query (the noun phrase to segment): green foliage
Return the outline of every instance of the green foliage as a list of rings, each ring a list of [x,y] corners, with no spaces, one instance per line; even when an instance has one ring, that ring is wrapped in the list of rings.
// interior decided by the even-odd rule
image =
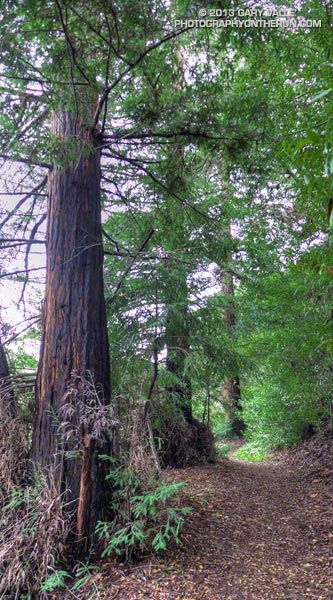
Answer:
[[[70,577],[69,572],[62,570],[57,570],[44,581],[41,585],[40,590],[43,592],[51,592],[66,586],[66,579]]]
[[[94,574],[99,573],[99,567],[94,566],[87,563],[78,562],[74,569],[75,577],[74,585],[71,585],[70,590],[71,593],[76,592],[89,584],[91,589],[93,588],[92,592],[86,600],[97,600],[100,598],[100,594],[101,586],[97,585],[94,580]]]
[[[217,443],[216,446],[217,453],[219,456],[226,457],[230,451],[232,447],[233,446],[229,443]]]
[[[232,426],[232,422],[230,421],[220,420],[213,428],[213,432],[215,440],[219,441],[233,437]]]
[[[322,419],[331,414],[332,406],[332,342],[331,296],[333,283],[331,277],[332,245],[326,243],[303,254],[297,263],[278,273],[270,274],[259,288],[253,288],[243,299],[241,327],[243,338],[241,343],[244,354],[253,365],[251,369],[247,368],[247,376],[243,377],[243,414],[248,426],[248,435],[264,446],[275,445],[283,446],[293,444],[301,438],[304,427],[310,424],[315,427],[319,426]],[[251,306],[257,309],[251,313]]]
[[[252,462],[259,462],[265,460],[267,456],[267,449],[261,445],[257,442],[252,442],[244,445],[233,454],[236,459],[245,460]]]
[[[19,372],[28,369],[33,371],[37,371],[38,360],[30,353],[28,353],[24,347],[24,338],[21,338],[21,343],[15,345],[15,350],[11,353],[10,360],[10,365],[14,370]]]
[[[318,409],[311,394],[316,392],[312,387],[310,389],[307,381],[293,381],[291,377],[287,378],[284,386],[275,384],[267,377],[267,382],[255,385],[251,388],[245,389],[246,397],[244,404],[244,415],[248,428],[248,435],[263,447],[276,446],[289,446],[300,440],[304,426],[310,424],[319,425]]]
[[[114,516],[112,522],[98,522],[96,529],[97,538],[106,544],[101,556],[108,556],[114,554],[125,557],[126,559],[133,558],[147,551],[159,552],[165,550],[173,542],[180,543],[179,535],[184,522],[184,518],[190,511],[189,507],[176,506],[175,502],[178,491],[186,484],[182,482],[157,481],[152,479],[145,480],[144,474],[137,473],[121,465],[112,469],[112,472],[107,476],[114,490],[112,508]],[[108,456],[103,459],[110,460]]]
[[[43,592],[52,592],[64,588],[72,594],[81,589],[89,583],[92,583],[94,590],[87,600],[95,599],[100,597],[99,590],[92,579],[94,575],[100,568],[79,562],[75,565],[72,575],[66,571],[60,569],[55,571],[41,584],[40,591]],[[73,583],[69,582],[68,579],[73,580]]]

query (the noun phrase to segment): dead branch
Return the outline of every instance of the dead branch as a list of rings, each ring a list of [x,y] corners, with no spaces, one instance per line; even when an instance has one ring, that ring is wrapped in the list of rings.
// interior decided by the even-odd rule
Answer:
[[[45,176],[41,182],[34,187],[31,191],[24,195],[22,199],[17,203],[13,210],[9,212],[5,219],[0,224],[0,230],[8,221],[19,209],[31,196],[38,195],[39,190],[40,190],[46,185],[47,181],[47,176]]]

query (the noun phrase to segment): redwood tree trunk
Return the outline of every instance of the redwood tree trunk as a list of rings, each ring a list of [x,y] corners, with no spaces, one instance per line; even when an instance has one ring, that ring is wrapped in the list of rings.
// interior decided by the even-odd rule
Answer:
[[[240,403],[241,399],[240,380],[238,374],[235,375],[226,379],[224,383],[223,393],[224,401],[224,405],[226,417],[226,421],[230,423],[232,434],[241,435],[245,428],[245,424],[240,415],[242,408]],[[234,290],[232,275],[223,270],[221,276],[221,289],[222,295],[228,298],[227,306],[223,309],[223,314],[225,322],[225,326],[231,338],[233,337],[233,329],[235,325]],[[237,367],[236,365],[235,371],[237,371]]]
[[[59,409],[70,401],[75,409],[75,401],[86,402],[82,388],[78,395],[66,396],[69,384],[79,386],[79,377],[84,379],[90,376],[93,380],[102,404],[108,404],[110,394],[109,371],[109,353],[103,283],[103,259],[100,188],[100,157],[95,132],[82,125],[79,119],[67,110],[62,110],[52,117],[52,136],[63,146],[62,165],[55,165],[49,175],[49,193],[47,239],[47,265],[46,290],[43,311],[42,346],[37,381],[37,415],[33,437],[33,459],[43,468],[51,468],[62,492],[66,491],[66,500],[70,503],[69,508],[73,513],[74,526],[79,547],[86,548],[96,522],[103,510],[103,471],[97,455],[101,452],[101,444],[91,432],[87,423],[80,423],[76,413],[73,424],[79,433],[79,447],[73,447],[73,442],[64,439],[59,428],[59,421],[67,420]]]

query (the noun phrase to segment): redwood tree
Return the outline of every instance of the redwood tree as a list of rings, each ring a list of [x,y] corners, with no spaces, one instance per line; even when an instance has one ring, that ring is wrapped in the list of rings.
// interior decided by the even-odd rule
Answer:
[[[198,30],[182,37],[185,76],[183,85],[178,85],[179,47],[172,41],[184,32],[173,30],[174,13],[191,8],[154,0],[141,3],[126,1],[13,0],[5,3],[1,23],[3,30],[3,68],[0,73],[4,94],[1,104],[1,158],[24,166],[25,171],[17,186],[21,195],[15,210],[26,204],[25,222],[16,224],[21,237],[7,242],[27,245],[26,260],[28,265],[29,248],[44,241],[37,232],[45,217],[43,203],[46,168],[48,176],[46,295],[43,310],[42,348],[37,390],[37,415],[33,440],[33,457],[42,469],[56,465],[55,473],[60,489],[65,490],[75,518],[76,536],[86,540],[105,503],[99,491],[103,475],[98,459],[98,437],[92,422],[82,417],[77,407],[86,405],[84,378],[92,378],[97,391],[96,408],[109,403],[108,349],[102,271],[101,192],[110,212],[122,210],[133,200],[143,213],[151,212],[150,230],[155,225],[154,204],[160,212],[162,196],[167,198],[165,212],[172,212],[178,223],[168,245],[171,252],[192,238],[193,217],[206,217],[198,207],[202,193],[201,186],[183,186],[178,155],[175,160],[176,179],[170,167],[170,157],[177,145],[186,149],[185,155],[201,140],[205,146],[214,148],[244,139],[243,123],[236,129],[221,121],[219,86],[212,95],[217,68],[201,58],[210,51],[205,31]],[[181,311],[175,311],[177,285],[165,300],[168,315],[167,336],[169,369],[179,378],[179,398],[191,419],[191,390],[186,375],[185,357],[189,347],[187,313],[187,272],[185,268],[181,278]],[[109,224],[108,252],[113,257],[121,257],[124,253],[113,236]],[[76,433],[79,448],[69,439],[70,422]],[[141,252],[133,254],[125,252],[131,266]],[[129,272],[129,266],[119,277],[121,283]],[[13,176],[9,169],[8,190]],[[103,433],[100,444],[108,443]],[[114,282],[116,293],[119,288],[119,280]],[[183,231],[177,240],[177,228]]]
[[[156,92],[156,84],[141,65],[147,63],[156,78],[155,63],[148,57],[181,32],[174,31],[163,3],[153,0],[144,6],[131,2],[69,2],[65,0],[15,0],[4,3],[1,21],[3,37],[3,66],[1,77],[3,86],[1,158],[23,166],[24,176],[17,184],[21,197],[6,221],[25,205],[26,221],[16,224],[21,237],[8,241],[9,248],[27,243],[24,265],[28,266],[30,247],[44,241],[37,228],[44,222],[45,168],[48,172],[47,192],[46,287],[42,321],[42,343],[37,385],[37,413],[33,436],[32,456],[38,467],[51,473],[65,497],[73,519],[73,531],[81,549],[86,547],[97,519],[101,517],[107,505],[103,488],[104,474],[98,455],[109,447],[108,427],[113,429],[111,413],[102,409],[110,402],[109,355],[103,284],[103,256],[101,214],[101,167],[113,186],[114,163],[127,164],[126,146],[121,147],[121,139],[130,135],[141,149],[147,137],[159,135],[151,128],[146,127],[140,94],[150,96]],[[132,103],[124,103],[123,115],[119,122],[119,112],[125,94],[130,94]],[[109,427],[98,426],[98,412],[107,417]],[[12,173],[9,169],[7,176],[8,190],[12,191]],[[165,133],[165,123],[161,119],[162,136],[173,136],[175,132]],[[140,158],[134,164],[139,170],[143,163]],[[105,192],[112,197],[113,187]],[[104,149],[104,163],[101,158]]]
[[[241,435],[245,428],[244,423],[240,415],[241,411],[241,396],[240,381],[237,364],[234,365],[234,374],[225,379],[223,388],[224,406],[226,418],[226,422],[230,424],[231,428],[231,432],[237,435]],[[223,316],[225,328],[232,342],[233,332],[236,322],[234,300],[234,286],[232,274],[226,270],[222,270],[221,277],[221,293],[227,303],[223,310]]]
[[[67,499],[75,509],[76,533],[79,539],[89,539],[89,527],[94,525],[102,507],[102,471],[99,467],[98,454],[101,450],[99,442],[92,436],[88,426],[78,422],[83,446],[77,455],[67,452],[68,448],[62,442],[63,433],[57,431],[59,410],[68,400],[67,388],[73,379],[77,381],[91,377],[103,403],[110,403],[109,356],[106,316],[103,287],[103,259],[100,186],[100,152],[98,148],[98,137],[94,129],[89,129],[70,111],[62,109],[52,116],[52,136],[72,150],[65,164],[55,164],[49,174],[48,220],[47,233],[47,267],[46,288],[43,312],[42,344],[37,383],[37,418],[34,430],[33,445],[33,455],[35,462],[43,466],[55,466],[62,473],[60,482]],[[84,397],[84,385],[80,392]]]

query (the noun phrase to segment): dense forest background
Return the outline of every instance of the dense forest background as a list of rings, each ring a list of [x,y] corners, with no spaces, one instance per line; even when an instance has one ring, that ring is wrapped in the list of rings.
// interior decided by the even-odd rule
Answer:
[[[238,17],[244,26],[191,27],[191,21],[208,8],[201,2],[132,1],[2,0],[0,14],[2,41],[0,69],[1,107],[0,115],[1,325],[0,368],[1,412],[1,496],[8,515],[0,542],[7,550],[0,558],[3,594],[36,592],[53,573],[55,564],[66,555],[82,557],[101,544],[106,554],[134,555],[149,546],[158,551],[177,538],[187,510],[171,504],[180,484],[165,482],[160,469],[214,461],[219,448],[213,441],[244,435],[248,442],[239,456],[261,458],[271,447],[286,448],[324,427],[332,427],[333,271],[332,235],[333,181],[332,115],[332,6],[324,0],[292,2],[298,24],[277,27],[245,26],[246,15]],[[282,3],[225,2],[210,7],[223,19],[224,11],[263,7],[273,12],[287,7]],[[16,292],[16,311],[8,310],[11,291]],[[35,541],[43,529],[44,548]],[[18,557],[30,557],[24,569]],[[40,358],[30,349],[41,346]],[[155,506],[164,506],[162,517]]]

